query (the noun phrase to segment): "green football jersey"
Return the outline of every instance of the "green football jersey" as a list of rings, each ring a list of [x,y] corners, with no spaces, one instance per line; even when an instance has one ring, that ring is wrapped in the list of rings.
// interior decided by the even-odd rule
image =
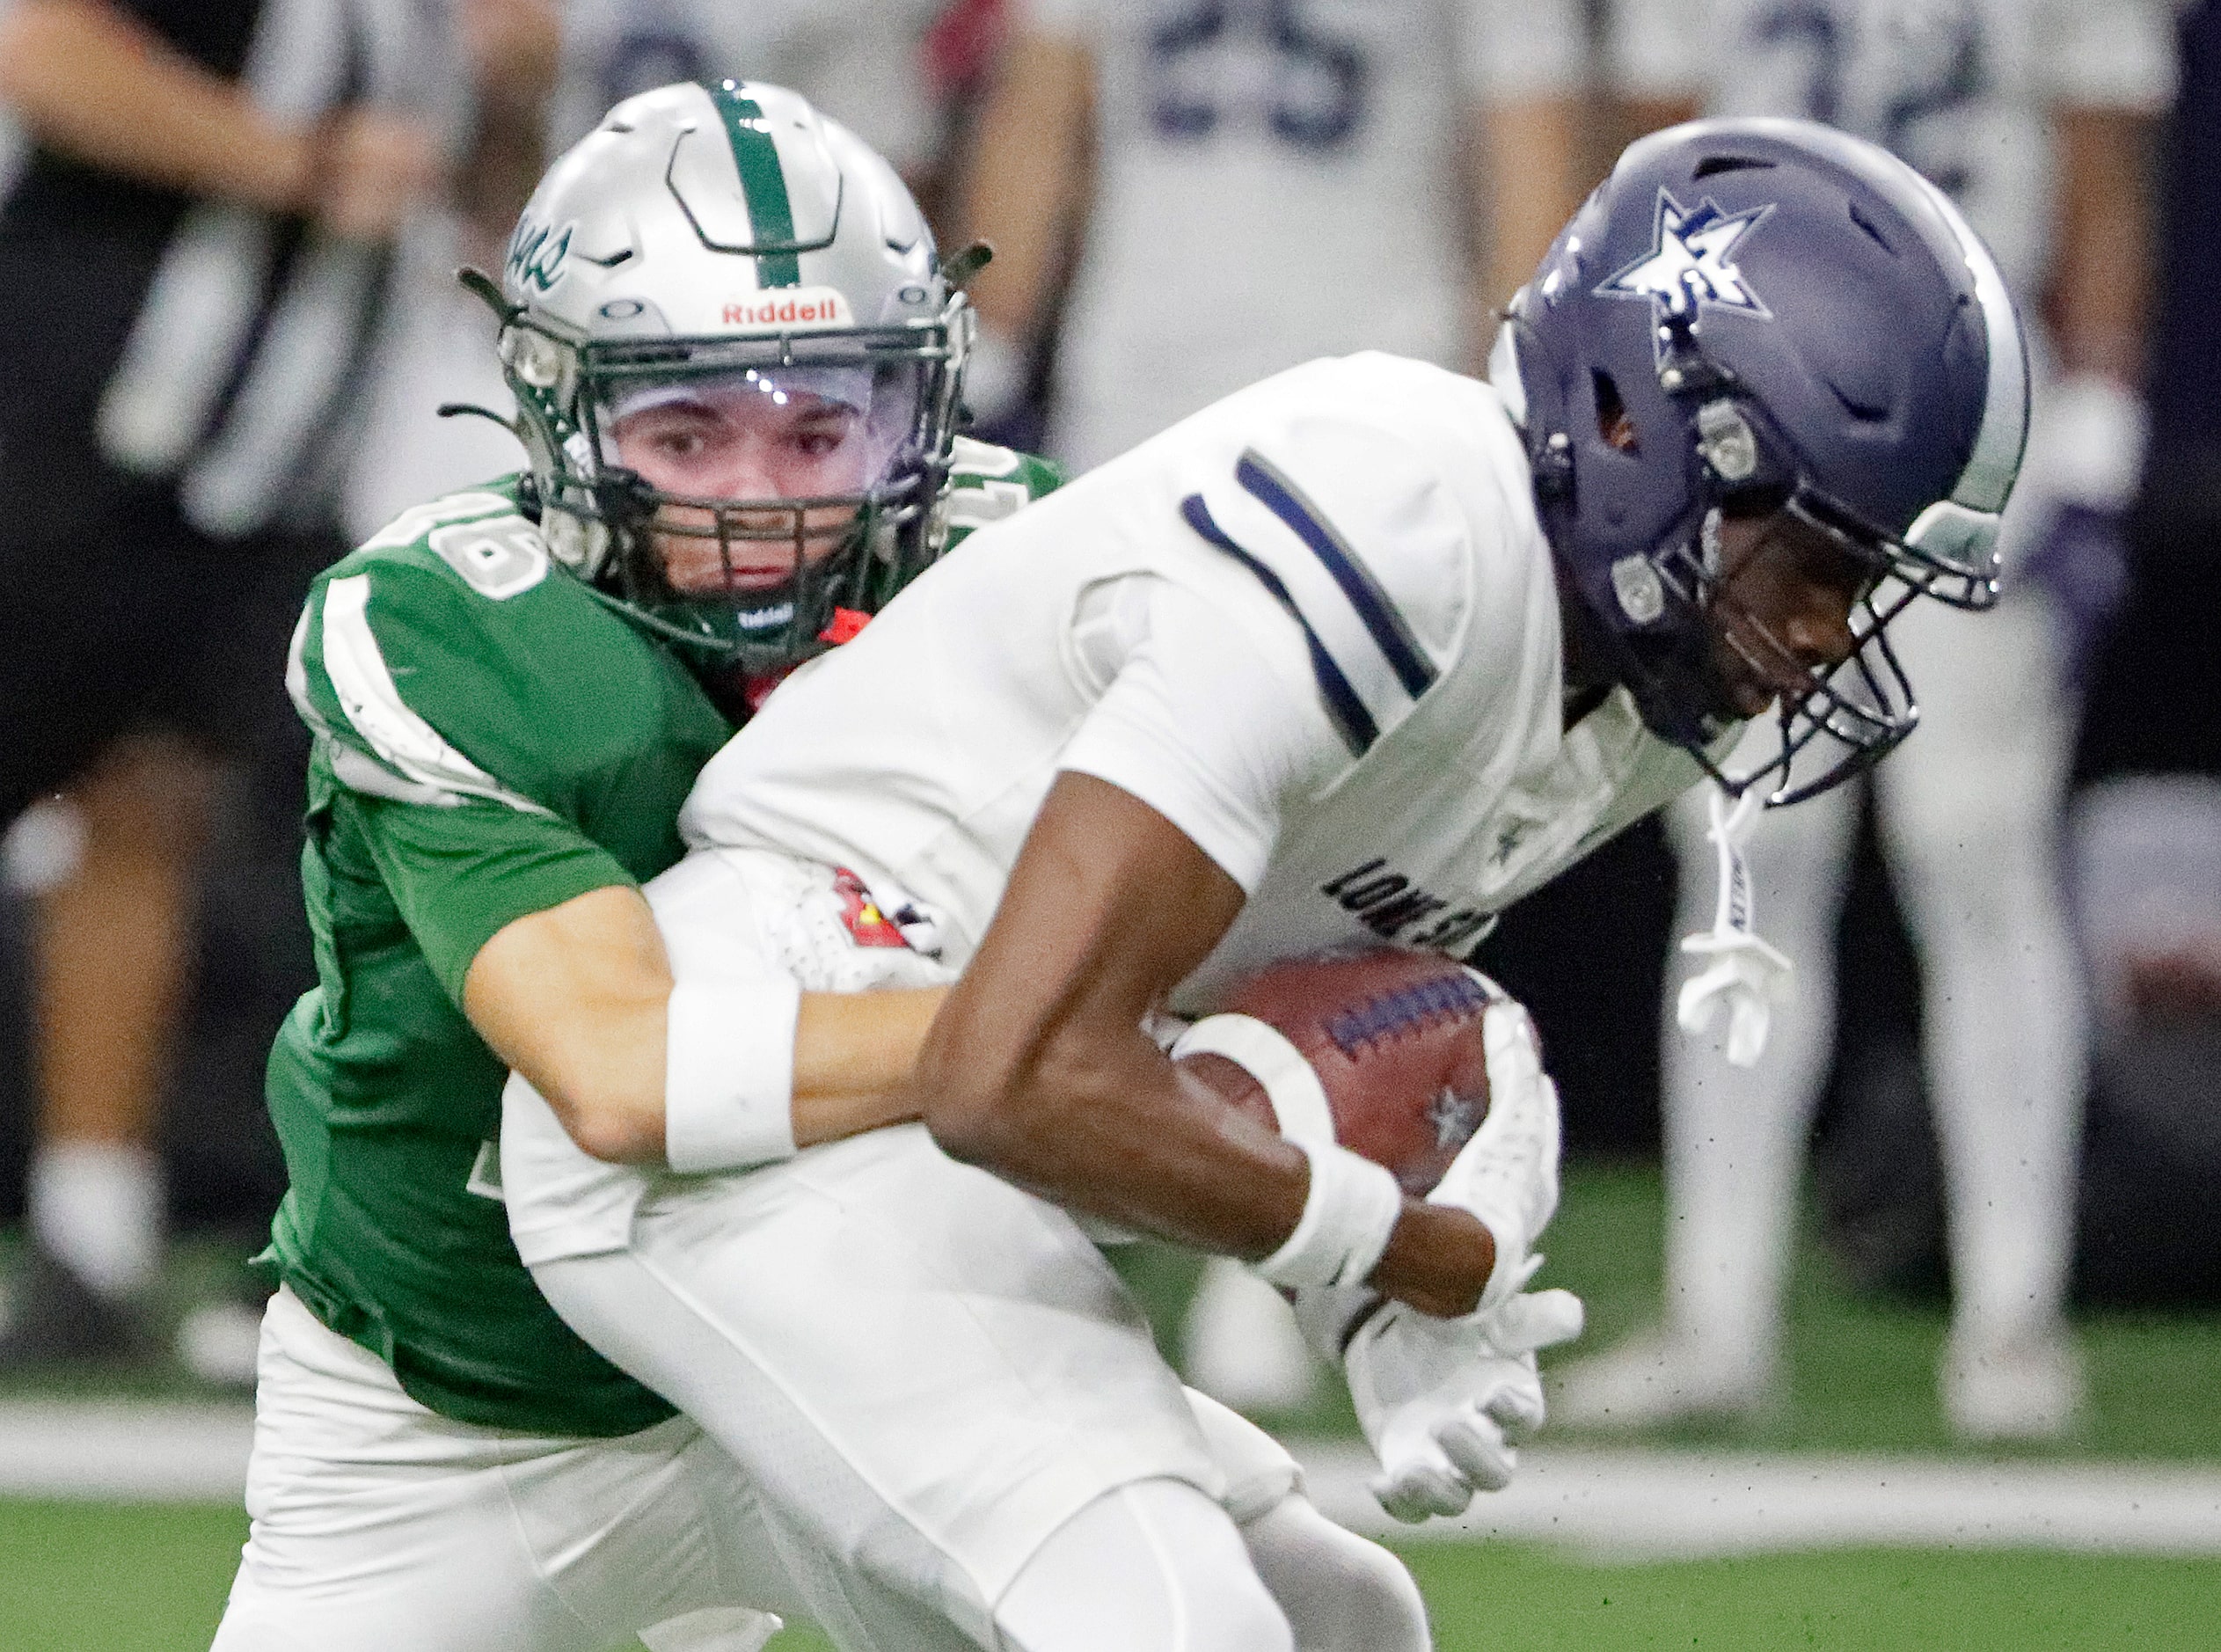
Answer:
[[[442,1415],[479,1425],[572,1436],[622,1435],[663,1420],[671,1409],[577,1340],[539,1295],[511,1243],[499,1188],[496,1146],[506,1066],[479,1038],[459,1009],[464,976],[480,947],[507,924],[600,888],[644,882],[680,858],[676,815],[698,771],[732,730],[678,657],[551,559],[511,480],[413,508],[318,579],[296,632],[287,673],[293,698],[314,734],[302,872],[319,976],[279,1031],[266,1088],[290,1178],[264,1259],[325,1324],[381,1356],[412,1398]],[[949,544],[1055,486],[1056,472],[1040,461],[961,439],[940,518]]]

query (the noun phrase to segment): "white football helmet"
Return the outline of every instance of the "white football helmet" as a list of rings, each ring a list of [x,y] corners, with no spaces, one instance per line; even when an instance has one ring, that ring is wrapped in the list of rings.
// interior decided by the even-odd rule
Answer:
[[[773,670],[820,651],[837,609],[874,611],[937,553],[932,510],[947,471],[962,366],[975,325],[966,300],[940,267],[928,227],[907,189],[881,157],[791,90],[730,80],[669,85],[626,99],[551,168],[524,210],[508,248],[501,283],[503,369],[515,397],[546,537],[555,554],[613,601],[707,664]],[[791,391],[836,398],[861,416],[869,471],[853,491],[804,498],[712,499],[663,492],[617,462],[611,427],[621,412],[708,382],[761,391],[784,403]],[[714,601],[675,590],[655,547],[675,535],[713,542],[729,577],[740,550],[760,569],[769,544],[791,547],[791,570],[774,583],[730,579]]]

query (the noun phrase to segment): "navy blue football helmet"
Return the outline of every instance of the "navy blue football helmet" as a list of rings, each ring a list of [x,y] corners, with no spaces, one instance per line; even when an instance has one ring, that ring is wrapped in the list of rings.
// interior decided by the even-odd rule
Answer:
[[[1892,618],[1920,596],[1976,610],[1997,599],[1998,520],[2018,471],[2027,426],[2027,367],[2019,320],[1992,259],[1949,200],[1908,165],[1878,147],[1807,121],[1742,119],[1690,122],[1632,144],[1509,306],[1490,374],[1524,431],[1543,523],[1579,605],[1574,616],[1658,735],[1690,749],[1731,792],[1764,784],[1774,804],[1806,798],[1870,765],[1910,734],[1918,715],[1910,687],[1884,635]],[[1770,762],[1724,774],[1717,758],[1736,718],[1724,698],[1710,607],[1721,599],[1719,521],[1786,509],[1857,559],[1866,574],[1852,620],[1857,651],[1832,670],[1798,664],[1786,643],[1758,668],[1808,685],[1777,702],[1782,740]]]

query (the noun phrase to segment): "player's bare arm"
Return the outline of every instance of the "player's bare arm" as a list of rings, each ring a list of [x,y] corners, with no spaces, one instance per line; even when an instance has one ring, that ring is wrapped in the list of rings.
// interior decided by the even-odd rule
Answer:
[[[282,124],[259,111],[243,89],[201,69],[141,24],[99,0],[25,0],[0,19],[0,96],[37,140],[63,154],[130,178],[270,212],[315,212],[342,234],[376,238],[389,235],[436,179],[439,163],[433,135],[412,118],[364,106],[350,106],[318,124]]]
[[[1142,1018],[1202,962],[1242,909],[1241,888],[1163,815],[1116,786],[1082,773],[1060,775],[1033,827],[983,944],[937,1019],[910,1085],[919,1110],[944,1149],[1048,1196],[1165,1237],[1250,1259],[1267,1257],[1289,1238],[1304,1210],[1309,1175],[1304,1153],[1180,1073],[1141,1030]],[[1462,1210],[1407,1203],[1371,1283],[1429,1312],[1455,1315],[1473,1308],[1495,1262],[1494,1243],[1482,1224]]]
[[[606,1161],[658,1165],[665,1160],[666,1047],[672,976],[648,903],[634,888],[613,885],[508,924],[481,949],[465,977],[463,1005],[475,1028],[498,1055],[536,1085],[582,1150]],[[945,992],[931,989],[857,995],[804,994],[796,1030],[793,1123],[797,1146],[807,1146],[917,1116],[900,1089]]]
[[[280,128],[257,111],[242,89],[202,69],[139,23],[98,0],[23,0],[0,20],[0,91],[13,113],[40,142],[79,159],[140,179],[254,207],[288,210],[305,199],[314,165],[308,131]]]
[[[1586,182],[1584,110],[1579,99],[1564,94],[1509,99],[1473,113],[1467,123],[1467,167],[1476,240],[1477,318],[1473,337],[1485,340],[1494,333],[1486,318],[1528,279],[1560,227],[1577,208]]]
[[[457,16],[477,87],[479,116],[471,157],[456,177],[457,201],[478,242],[479,260],[490,265],[543,170],[547,105],[556,82],[562,46],[560,18],[553,0],[468,0]]]
[[[1089,162],[1086,148],[1093,109],[1093,64],[1089,50],[1078,41],[1021,31],[1005,52],[960,188],[959,215],[966,238],[983,239],[995,248],[995,260],[971,282],[987,355],[975,346],[973,398],[1014,393],[1016,385],[982,383],[983,361],[1002,355],[984,373],[1013,380],[1019,368],[1013,353],[1034,334],[1055,292],[1072,224],[1085,209]]]
[[[2063,234],[2056,267],[2054,301],[2059,350],[2069,371],[2101,375],[2127,385],[2140,381],[2145,313],[2150,282],[2148,175],[2155,119],[2137,110],[2081,106],[2058,111],[2062,167],[2059,214]]]

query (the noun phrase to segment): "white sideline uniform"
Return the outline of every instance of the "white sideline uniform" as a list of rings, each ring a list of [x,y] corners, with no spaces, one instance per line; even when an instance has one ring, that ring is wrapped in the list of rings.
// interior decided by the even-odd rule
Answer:
[[[1919,731],[1874,773],[1882,842],[1924,970],[1925,1056],[1947,1175],[1957,1336],[1977,1347],[2048,1334],[2064,1304],[2085,1046],[2082,983],[2067,928],[2055,852],[2077,710],[2062,678],[2056,618],[2047,597],[2011,577],[2059,493],[2054,466],[2078,463],[2051,420],[2042,339],[2031,336],[2038,356],[2029,455],[2005,523],[2007,596],[1998,610],[1967,626],[1921,603],[1890,629],[1922,706]],[[2057,182],[2054,105],[2159,110],[2173,89],[2169,8],[2157,0],[1824,0],[1788,8],[1760,0],[1614,0],[1613,73],[1625,91],[1707,100],[1711,113],[1812,115],[1893,148],[1953,194],[2020,296],[2039,293],[2053,250]],[[1760,1378],[1775,1359],[1798,1176],[1833,1036],[1833,932],[1848,880],[1858,793],[1848,787],[1764,818],[1746,851],[1760,926],[1801,970],[1797,1001],[1774,1012],[1770,1050],[1755,1070],[1731,1068],[1708,1043],[1665,1039],[1669,1330],[1677,1345],[1706,1345],[1722,1365]],[[1683,868],[1683,931],[1710,922],[1702,803],[1668,813]]]
[[[612,106],[635,94],[675,82],[731,77],[767,82],[797,91],[906,174],[931,161],[940,135],[922,55],[924,37],[946,0],[562,0],[564,51],[549,118],[550,153],[559,152],[588,134]]]
[[[1237,388],[1313,357],[1378,348],[1449,365],[1479,362],[1488,340],[1474,337],[1473,274],[1463,237],[1472,208],[1460,140],[1471,112],[1494,102],[1574,91],[1585,66],[1579,0],[1300,0],[1281,8],[1201,0],[1025,0],[1014,9],[1021,27],[1086,47],[1095,68],[1094,190],[1084,249],[1062,320],[1049,448],[1073,471],[1093,467]]]
[[[1097,773],[1165,813],[1252,896],[1189,992],[1332,942],[1390,938],[1464,951],[1494,910],[1695,780],[1695,762],[1644,732],[1623,693],[1563,732],[1557,590],[1516,433],[1490,387],[1415,362],[1369,355],[1313,363],[1250,389],[965,543],[847,647],[799,673],[705,770],[681,818],[694,852],[648,887],[676,971],[728,969],[736,946],[782,960],[807,987],[861,985],[857,969],[944,980],[976,948],[1031,820],[1060,770]],[[603,1165],[580,1153],[530,1087],[513,1078],[505,1099],[502,1176],[518,1248],[557,1309],[602,1353],[674,1400],[732,1450],[766,1494],[802,1509],[843,1569],[898,1580],[975,1634],[1029,1556],[1062,1521],[1107,1490],[1151,1477],[1227,1492],[1181,1390],[1093,1246],[1063,1211],[940,1155],[921,1126],[875,1133],[752,1172],[686,1179]],[[794,942],[796,868],[852,867],[889,913],[915,903],[939,926],[942,959]],[[873,1490],[868,1508],[824,1493],[831,1458]],[[769,1393],[808,1415],[807,1433],[757,1426]]]

